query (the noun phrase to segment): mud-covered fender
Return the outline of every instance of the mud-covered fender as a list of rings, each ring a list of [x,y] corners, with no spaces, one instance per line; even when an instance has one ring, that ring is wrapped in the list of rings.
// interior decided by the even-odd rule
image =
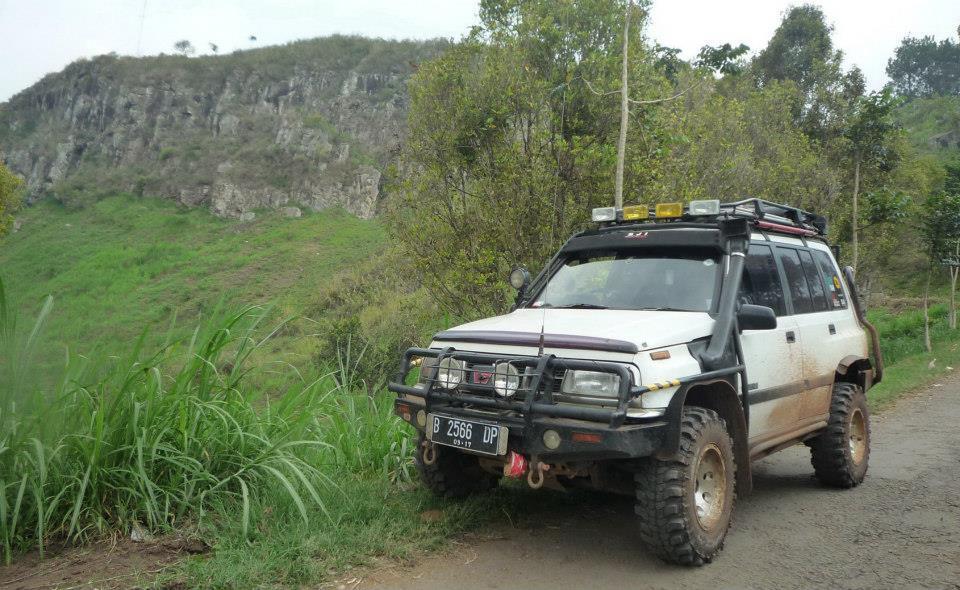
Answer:
[[[871,360],[862,356],[856,355],[848,355],[841,360],[836,370],[837,380],[859,384],[864,391],[868,390],[875,381],[873,367]]]
[[[738,493],[742,495],[752,491],[752,474],[748,443],[748,432],[746,419],[736,388],[725,378],[687,384],[680,387],[672,397],[664,415],[667,425],[664,433],[662,445],[656,456],[660,459],[666,459],[679,451],[682,410],[687,405],[707,408],[715,411],[726,421],[728,431],[734,443],[734,453],[736,464],[736,480]]]

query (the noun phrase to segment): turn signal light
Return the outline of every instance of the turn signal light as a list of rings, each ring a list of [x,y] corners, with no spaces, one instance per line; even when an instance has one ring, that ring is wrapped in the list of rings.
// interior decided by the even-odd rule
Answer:
[[[398,403],[396,406],[396,413],[406,421],[409,422],[411,421],[411,410],[410,406],[406,404],[402,404]]]
[[[655,205],[655,216],[658,218],[674,218],[681,217],[683,213],[683,203],[660,203]]]
[[[666,360],[671,358],[670,352],[667,350],[662,350],[649,353],[652,360]]]
[[[601,434],[597,433],[577,432],[573,432],[571,436],[572,441],[577,442],[590,443],[595,444],[600,443],[602,439]]]

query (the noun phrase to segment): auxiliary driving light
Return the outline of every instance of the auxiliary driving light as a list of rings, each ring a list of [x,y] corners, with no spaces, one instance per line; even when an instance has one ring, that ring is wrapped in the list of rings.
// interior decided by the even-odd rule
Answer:
[[[718,215],[720,212],[720,201],[716,199],[710,200],[698,200],[690,201],[688,209],[690,215],[694,216],[709,215]]]
[[[683,215],[683,203],[660,203],[655,205],[655,216],[658,218],[677,218]]]
[[[601,208],[594,208],[592,211],[592,221],[599,222],[612,221],[616,221],[616,209],[613,207],[603,207]]]
[[[518,369],[509,363],[502,362],[494,365],[494,389],[497,394],[505,398],[512,397],[518,390],[520,383],[520,375]]]
[[[456,388],[462,382],[466,367],[465,362],[449,357],[445,357],[439,364],[437,369],[436,380],[443,388],[451,390]]]
[[[623,207],[623,219],[626,221],[647,219],[649,216],[649,207],[645,205],[631,205]]]
[[[416,416],[417,424],[421,427],[425,427],[427,419],[426,412],[423,410],[419,410]]]

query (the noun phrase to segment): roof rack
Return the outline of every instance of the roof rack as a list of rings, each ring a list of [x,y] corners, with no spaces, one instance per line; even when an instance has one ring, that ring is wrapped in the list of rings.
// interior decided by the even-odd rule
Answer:
[[[653,205],[632,205],[617,209],[613,207],[595,208],[592,216],[594,221],[599,221],[601,230],[610,230],[625,225],[642,224],[652,222],[693,222],[724,218],[744,218],[756,225],[758,229],[810,237],[815,236],[825,236],[827,231],[827,220],[823,216],[791,206],[775,203],[757,198],[750,198],[730,203],[722,203],[718,200],[695,200],[686,204],[678,203],[664,203]]]
[[[825,217],[801,209],[756,198],[749,198],[737,202],[720,204],[721,213],[725,213],[730,216],[752,218],[760,228],[810,235],[825,235],[827,231],[827,221]]]

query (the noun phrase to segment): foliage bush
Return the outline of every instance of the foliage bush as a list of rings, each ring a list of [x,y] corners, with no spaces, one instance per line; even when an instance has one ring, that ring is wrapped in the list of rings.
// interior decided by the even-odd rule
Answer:
[[[48,299],[33,326],[19,326],[16,312],[9,308],[0,283],[0,462],[0,538],[7,563],[14,553],[32,547],[42,549],[54,540],[84,541],[112,531],[140,527],[153,531],[209,521],[211,515],[239,514],[244,536],[251,532],[253,507],[288,504],[304,521],[321,514],[317,527],[336,526],[327,507],[345,498],[338,481],[353,474],[396,479],[410,476],[410,447],[388,400],[348,390],[349,376],[330,374],[291,380],[270,398],[250,384],[249,357],[278,330],[264,331],[260,325],[268,311],[250,307],[234,313],[217,311],[185,341],[170,343],[153,352],[142,349],[143,338],[121,356],[92,361],[70,353],[62,381],[51,391],[43,391],[32,378],[31,355],[53,301]]]

